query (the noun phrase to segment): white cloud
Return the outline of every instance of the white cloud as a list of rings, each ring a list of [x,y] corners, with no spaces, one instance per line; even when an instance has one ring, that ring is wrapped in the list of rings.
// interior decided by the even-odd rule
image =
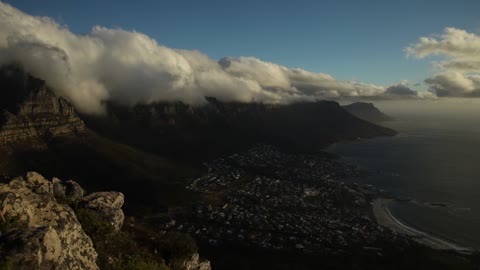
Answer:
[[[418,43],[410,46],[406,49],[407,55],[413,56],[419,58],[423,58],[434,55],[442,56],[446,58],[439,62],[434,62],[435,66],[441,69],[441,72],[432,77],[425,80],[426,83],[430,85],[430,90],[438,96],[480,96],[480,36],[466,31],[454,28],[446,28],[443,34],[430,37],[424,37],[420,38]]]
[[[80,110],[87,113],[101,113],[103,109],[102,103],[108,99],[128,104],[145,103],[157,101],[181,101],[192,104],[205,102],[204,96],[214,96],[223,101],[253,101],[269,103],[285,103],[302,100],[311,100],[382,95],[384,87],[357,82],[338,80],[327,74],[310,72],[300,69],[292,69],[252,57],[228,58],[216,61],[197,51],[172,49],[159,44],[153,39],[141,33],[95,26],[90,32],[84,35],[78,35],[48,17],[35,17],[24,13],[7,4],[0,2],[0,65],[17,63],[35,76],[42,78],[59,94],[67,98]]]
[[[396,85],[393,85],[389,87],[385,90],[385,95],[389,95],[408,96],[417,96],[418,94],[418,92],[413,90],[408,87],[408,83],[406,82],[402,82]]]

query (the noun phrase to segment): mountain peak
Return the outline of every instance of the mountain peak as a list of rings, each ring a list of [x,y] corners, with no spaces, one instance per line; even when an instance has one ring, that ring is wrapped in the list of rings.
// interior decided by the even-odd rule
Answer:
[[[385,114],[375,107],[373,103],[361,102],[356,102],[349,105],[342,106],[343,110],[344,109],[355,116],[359,118],[373,123],[377,123],[385,121],[390,121],[394,119]]]
[[[73,107],[68,101],[63,98],[56,96],[48,87],[45,81],[34,77],[17,68],[4,68],[0,70],[0,85],[2,86],[0,90],[0,144],[5,144],[16,143],[24,141],[40,141],[56,137],[73,135],[84,131],[85,127],[84,123],[77,115]]]

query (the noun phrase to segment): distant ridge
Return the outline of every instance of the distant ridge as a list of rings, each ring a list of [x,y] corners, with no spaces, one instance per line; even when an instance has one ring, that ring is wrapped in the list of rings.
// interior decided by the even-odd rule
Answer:
[[[375,107],[373,103],[360,102],[356,102],[349,105],[342,106],[342,108],[359,118],[373,123],[378,123],[386,121],[391,121],[394,119],[393,118],[385,114]]]
[[[182,155],[204,154],[218,150],[237,150],[252,144],[260,142],[303,151],[317,151],[325,146],[338,141],[379,136],[391,136],[396,135],[395,131],[357,118],[342,108],[337,102],[327,101],[296,103],[285,105],[277,105],[258,103],[223,102],[213,97],[206,97],[207,103],[200,106],[193,106],[178,102],[169,103],[163,102],[148,104],[139,104],[133,107],[122,106],[114,103],[108,103],[106,117],[85,116],[84,119],[88,126],[104,136],[116,139],[149,151]]]
[[[0,116],[0,145],[19,143],[34,147],[44,144],[54,138],[75,136],[86,131],[86,126],[102,135],[157,154],[171,154],[179,156],[214,155],[227,151],[235,151],[256,143],[273,144],[294,150],[309,151],[317,151],[330,144],[338,141],[379,136],[392,136],[396,134],[394,130],[376,125],[355,117],[340,106],[337,102],[329,101],[306,102],[287,104],[275,104],[228,102],[223,102],[213,97],[206,97],[206,104],[194,106],[179,102],[160,102],[149,104],[140,104],[128,107],[111,102],[106,103],[106,116],[77,115],[72,105],[65,99],[57,96],[50,90],[45,81],[32,76],[18,68],[7,67],[0,70]],[[368,111],[377,110],[376,114],[384,115],[371,105]]]

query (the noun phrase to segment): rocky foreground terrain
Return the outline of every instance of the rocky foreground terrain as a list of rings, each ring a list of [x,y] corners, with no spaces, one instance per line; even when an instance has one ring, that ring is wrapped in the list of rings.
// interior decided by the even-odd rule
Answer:
[[[84,190],[73,181],[63,182],[58,179],[47,180],[37,173],[31,172],[25,176],[13,179],[6,184],[0,184],[0,210],[2,222],[6,224],[6,228],[2,228],[2,243],[1,256],[9,258],[17,269],[98,269],[96,264],[97,254],[90,239],[83,230],[72,208],[59,202],[63,200],[73,203],[80,203],[99,212],[102,217],[117,229],[121,227],[123,220],[123,213],[121,209],[123,202],[123,194],[116,192],[94,193],[84,197]]]
[[[94,239],[100,237],[94,233],[110,234],[114,235],[120,232],[124,221],[124,215],[122,208],[124,197],[123,193],[111,191],[87,194],[79,184],[71,180],[64,182],[56,178],[48,180],[36,172],[29,172],[24,176],[6,180],[0,186],[0,268],[21,270],[40,269],[77,269],[81,270],[94,269],[99,269],[97,262],[99,254],[95,248],[101,246]],[[176,265],[174,269],[197,270],[210,270],[209,262],[200,260],[198,254],[194,254]],[[116,260],[122,260],[113,253],[104,255],[108,256],[111,269],[118,269]],[[105,224],[111,231],[107,230],[95,231],[90,228],[93,224]],[[103,244],[111,245],[110,250],[119,243],[111,239]],[[160,268],[152,262],[150,269],[169,269],[167,266]],[[130,261],[120,261],[129,269]],[[130,269],[140,269],[134,267]]]
[[[173,156],[180,159],[204,159],[206,155],[213,157],[221,153],[237,151],[261,142],[304,151],[317,151],[327,145],[338,141],[379,136],[393,136],[397,132],[360,119],[349,113],[336,102],[330,101],[304,102],[289,104],[274,104],[230,102],[224,102],[213,97],[206,97],[203,104],[192,105],[179,102],[159,102],[126,106],[112,102],[105,102],[105,115],[78,115],[66,99],[56,95],[46,82],[39,78],[35,78],[20,68],[12,66],[0,67],[0,147],[24,145],[28,148],[47,148],[50,142],[60,138],[72,138],[91,130],[105,137],[163,156]]]

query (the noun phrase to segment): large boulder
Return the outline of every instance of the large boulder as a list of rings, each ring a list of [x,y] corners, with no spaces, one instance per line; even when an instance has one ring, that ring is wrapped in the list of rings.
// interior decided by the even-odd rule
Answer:
[[[198,253],[194,253],[191,257],[183,261],[177,268],[183,270],[211,270],[211,264],[209,260],[201,260],[199,255]]]
[[[65,184],[66,188],[66,195],[67,199],[73,202],[79,202],[84,196],[85,192],[83,188],[76,182],[72,180],[68,180]]]
[[[53,188],[53,192],[55,197],[60,199],[66,197],[66,187],[61,180],[57,178],[53,178],[52,180]]]
[[[56,229],[51,226],[44,226],[40,227],[29,227],[22,229],[13,230],[2,238],[4,244],[3,249],[8,250],[8,253],[14,255],[15,263],[15,269],[59,269],[59,259],[63,251],[60,237]]]
[[[28,172],[24,180],[25,180],[26,187],[27,187],[35,193],[40,194],[53,195],[53,183],[47,180],[41,175],[35,172]]]
[[[55,197],[59,200],[68,204],[77,203],[81,201],[85,194],[84,189],[76,182],[72,180],[68,180],[67,182],[63,182],[57,178],[53,178],[52,182],[53,186],[53,193]]]
[[[19,270],[28,269],[59,269],[98,269],[96,263],[97,253],[93,247],[91,239],[86,235],[77,219],[73,210],[67,205],[58,203],[54,196],[54,184],[36,173],[29,173],[24,177],[18,177],[5,184],[0,184],[0,218],[3,222],[16,221],[12,226],[2,226],[3,230],[0,237],[0,242],[3,246],[0,250],[0,258],[10,257],[15,268]]]
[[[121,208],[124,203],[124,195],[119,192],[110,191],[108,192],[98,192],[92,193],[83,198],[81,205],[86,208],[94,211],[106,222],[112,225],[113,229],[117,231],[122,227],[124,220],[124,214]]]

